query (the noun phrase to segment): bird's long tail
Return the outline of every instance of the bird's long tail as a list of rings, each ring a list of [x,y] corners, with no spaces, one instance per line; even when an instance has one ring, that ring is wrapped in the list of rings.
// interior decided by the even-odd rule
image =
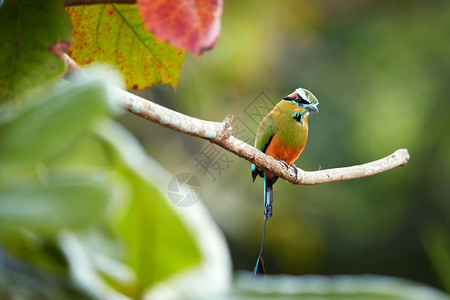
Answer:
[[[264,186],[265,190],[264,195],[264,218],[265,220],[270,219],[272,218],[272,214],[273,194],[273,180],[267,178],[265,173],[264,176]]]
[[[267,178],[264,172],[264,186],[265,190],[264,191],[264,219],[263,232],[261,246],[259,255],[253,272],[254,274],[261,273],[265,273],[263,259],[262,255],[263,251],[265,236],[266,226],[267,220],[271,218],[272,216],[273,191],[273,181]]]
[[[255,267],[253,271],[254,275],[259,274],[257,273],[263,274],[265,273],[263,257],[262,256],[263,249],[265,236],[266,226],[267,219],[265,217],[264,222],[263,233],[261,245],[260,253],[259,253]]]

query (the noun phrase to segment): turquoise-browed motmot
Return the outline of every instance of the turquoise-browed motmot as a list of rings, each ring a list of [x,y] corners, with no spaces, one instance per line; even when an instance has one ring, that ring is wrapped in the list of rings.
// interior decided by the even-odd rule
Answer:
[[[308,135],[308,117],[310,112],[318,112],[317,106],[319,103],[315,96],[309,91],[302,88],[298,88],[292,93],[282,99],[262,121],[257,130],[255,142],[255,148],[281,161],[287,166],[291,165],[297,159],[304,149]],[[252,176],[254,182],[258,175],[264,178],[264,227],[260,253],[253,273],[264,273],[264,268],[262,260],[262,255],[265,233],[266,221],[272,217],[273,185],[279,177],[269,172],[260,170],[252,164]]]

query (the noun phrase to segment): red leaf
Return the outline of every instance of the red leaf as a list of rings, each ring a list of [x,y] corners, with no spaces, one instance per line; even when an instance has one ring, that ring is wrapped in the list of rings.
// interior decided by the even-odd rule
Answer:
[[[186,50],[196,55],[201,55],[205,50],[209,50],[215,45],[220,34],[220,19],[222,12],[223,0],[138,0],[137,4],[143,19],[146,26],[153,34],[156,38],[169,43],[176,47]]]

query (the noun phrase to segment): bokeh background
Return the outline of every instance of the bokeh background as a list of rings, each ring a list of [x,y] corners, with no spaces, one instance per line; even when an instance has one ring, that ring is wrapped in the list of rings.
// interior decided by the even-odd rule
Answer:
[[[295,165],[306,170],[313,170],[360,164],[386,156],[399,148],[407,148],[412,157],[406,166],[370,178],[312,186],[294,186],[281,180],[276,184],[274,194],[274,217],[268,224],[264,255],[267,273],[306,274],[382,274],[402,277],[429,284],[450,292],[450,186],[450,98],[450,1],[327,1],[323,0],[279,1],[250,1],[227,0],[224,4],[221,37],[216,47],[199,58],[187,55],[176,92],[169,86],[162,85],[138,92],[151,100],[189,115],[207,120],[222,121],[228,113],[239,117],[240,127],[246,129],[244,136],[250,141],[257,126],[248,115],[248,106],[254,112],[259,99],[276,101],[299,87],[309,88],[320,101],[320,113],[309,118],[310,134],[306,148]],[[119,120],[137,136],[151,156],[172,173],[189,172],[196,174],[202,184],[202,199],[226,236],[235,269],[252,270],[258,254],[262,229],[263,182],[259,180],[252,184],[249,163],[197,139],[155,125],[126,113]],[[202,165],[208,153],[211,160],[205,170]]]

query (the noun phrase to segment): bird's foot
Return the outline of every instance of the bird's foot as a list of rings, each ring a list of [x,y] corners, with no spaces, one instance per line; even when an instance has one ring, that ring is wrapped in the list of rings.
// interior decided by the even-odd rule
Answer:
[[[287,169],[289,169],[289,165],[284,161],[283,160],[279,160],[279,162],[283,164]]]
[[[293,163],[289,166],[285,161],[281,160],[280,161],[281,163],[286,166],[286,167],[288,170],[291,165],[294,169],[295,173],[295,183],[298,179],[298,169],[294,163]]]
[[[290,165],[294,168],[295,174],[295,182],[297,182],[298,178],[298,169],[294,163],[293,163]]]

